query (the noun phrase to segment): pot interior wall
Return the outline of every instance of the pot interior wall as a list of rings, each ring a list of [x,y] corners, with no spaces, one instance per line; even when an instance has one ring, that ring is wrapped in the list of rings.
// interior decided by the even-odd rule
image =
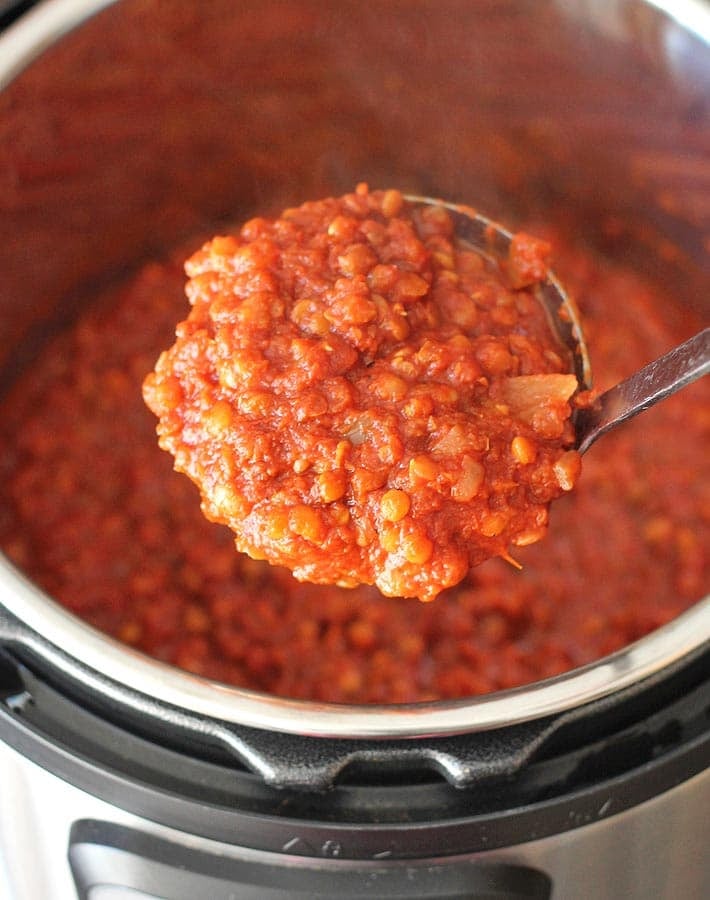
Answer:
[[[704,44],[643,3],[585,4],[498,2],[321,2],[167,3],[128,0],[107,8],[42,55],[0,95],[0,364],[10,378],[42,339],[98,286],[189,236],[214,231],[218,224],[349,188],[361,180],[469,202],[513,225],[535,220],[560,222],[582,239],[601,244],[608,254],[628,257],[671,284],[685,301],[700,297],[708,210],[700,195],[708,183],[710,132],[703,69],[710,65]]]

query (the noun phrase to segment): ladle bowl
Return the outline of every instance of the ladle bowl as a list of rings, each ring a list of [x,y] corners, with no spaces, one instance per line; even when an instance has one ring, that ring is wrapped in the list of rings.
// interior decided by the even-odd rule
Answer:
[[[657,358],[599,396],[591,406],[578,410],[574,419],[577,449],[583,454],[602,435],[682,389],[710,372],[710,326]],[[548,271],[546,279],[535,286],[536,296],[545,310],[552,332],[569,353],[571,372],[576,375],[582,390],[592,387],[591,363],[579,312],[564,287],[552,271]],[[507,228],[467,206],[421,196],[406,195],[410,203],[444,207],[452,218],[457,239],[471,249],[494,261],[506,258],[513,236]]]

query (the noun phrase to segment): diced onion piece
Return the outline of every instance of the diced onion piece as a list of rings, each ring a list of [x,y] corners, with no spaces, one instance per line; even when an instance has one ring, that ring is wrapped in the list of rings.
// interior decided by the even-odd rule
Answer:
[[[577,378],[571,374],[549,373],[517,376],[507,379],[502,385],[503,400],[508,406],[512,415],[519,420],[533,425],[542,410],[563,409],[578,387]]]

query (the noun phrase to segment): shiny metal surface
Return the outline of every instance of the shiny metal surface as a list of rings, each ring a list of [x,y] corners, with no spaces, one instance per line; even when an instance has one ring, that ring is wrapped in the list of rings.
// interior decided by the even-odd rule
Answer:
[[[669,263],[682,296],[694,297],[690,287],[702,284],[706,211],[695,202],[708,177],[702,130],[695,137],[702,94],[697,78],[685,77],[705,64],[697,54],[700,39],[680,27],[682,9],[690,10],[698,34],[709,34],[710,9],[673,3],[673,18],[641,2],[571,4],[540,3],[534,7],[541,20],[577,36],[580,49],[578,81],[571,85],[570,60],[559,61],[557,39],[541,48],[557,81],[539,86],[546,103],[530,113],[527,90],[532,77],[514,81],[521,101],[500,105],[493,90],[480,109],[487,129],[479,145],[459,147],[452,129],[437,137],[436,126],[452,122],[447,103],[462,117],[468,112],[454,75],[440,96],[421,94],[432,121],[431,147],[412,144],[393,80],[384,115],[387,127],[398,134],[403,187],[434,189],[437,195],[464,198],[497,215],[510,204],[520,216],[545,214],[558,206],[561,195],[580,205],[579,230],[598,236],[599,222],[615,196],[622,196],[630,215],[653,209],[652,221],[668,241],[675,240],[683,252]],[[704,644],[710,636],[710,599],[704,600],[675,621],[615,655],[552,680],[470,701],[382,707],[350,707],[290,701],[212,683],[143,657],[78,621],[2,559],[0,563],[0,604],[24,623],[26,628],[1,635],[52,656],[52,648],[83,661],[91,672],[182,709],[260,728],[303,734],[357,737],[416,737],[490,729],[568,709],[619,690],[655,673]],[[12,247],[8,235],[25,242],[25,255],[3,259],[4,286],[0,289],[0,362],[24,340],[37,322],[60,308],[67,293],[156,249],[149,238],[164,223],[158,212],[174,193],[181,153],[166,154],[161,115],[173,114],[172,94],[146,124],[137,118],[131,140],[136,176],[119,195],[101,170],[86,172],[78,165],[55,183],[40,184],[0,179],[0,207],[13,213],[0,218],[0,247]],[[100,30],[105,25],[119,39],[123,8],[139,17],[170,15],[160,4],[112,3],[108,0],[51,0],[38,6],[0,38],[0,86],[10,89],[27,68],[28,92],[12,110],[40,152],[52,152],[52,140],[69,143],[72,164],[84,158],[63,131],[36,136],[22,112],[52,101],[50,121],[73,122],[52,78],[45,78],[52,88],[43,95],[41,54],[87,19],[95,28],[89,49],[99,58],[111,44]],[[324,150],[322,158],[293,158],[293,178],[281,168],[259,169],[236,189],[231,157],[204,158],[205,185],[196,184],[197,194],[231,205],[243,190],[245,208],[292,198],[295,184],[307,197],[321,191],[321,183],[352,183],[354,171],[376,182],[389,174],[393,163],[383,137],[379,157],[357,155],[361,128],[381,129],[370,84],[354,80],[346,59],[336,58],[344,68],[343,83],[354,86],[356,119],[352,134],[346,125],[342,141],[354,141],[345,165]],[[664,107],[660,130],[654,132],[651,107],[642,105],[644,85],[607,68],[593,49],[607,41],[616,66],[626,66],[628,41],[638,39],[654,75],[672,82],[677,105]],[[530,195],[516,182],[507,183],[499,165],[521,142],[528,151]],[[225,144],[243,133],[263,141],[274,135],[268,106],[251,119],[237,116]],[[34,238],[33,224],[47,218],[47,209],[60,210],[51,252]],[[123,147],[112,148],[104,135],[97,158],[108,167],[127,168]],[[200,217],[178,205],[176,219],[186,229],[212,219],[215,207],[199,209]],[[670,211],[657,207],[658,192],[674,178],[679,186],[678,208]],[[593,140],[602,119],[609,123],[616,142],[601,148]],[[174,61],[169,57],[167,73],[149,82],[162,103]],[[433,52],[418,20],[411,25],[413,38],[426,53]],[[611,94],[588,77],[591,69],[615,83]],[[411,35],[395,33],[394,50],[409,58],[401,48]],[[66,194],[75,187],[82,189],[82,203],[67,203]],[[171,137],[183,141],[177,104]],[[77,76],[78,90],[90,91],[90,80]],[[644,245],[635,246],[646,260],[657,259]],[[86,243],[98,235],[107,238],[86,252]],[[290,135],[286,132],[280,152],[291,152]],[[516,34],[516,48],[524,48],[529,37]],[[201,85],[201,71],[183,83]],[[220,164],[223,194],[214,187]],[[207,89],[204,102],[222,102]],[[335,95],[333,121],[337,120],[340,97]],[[686,152],[677,154],[678,142],[687,140]],[[230,125],[216,115],[205,122]],[[205,154],[219,145],[199,143]],[[422,184],[424,171],[436,181]],[[185,15],[185,33],[190,33],[190,16]],[[179,4],[186,14],[192,4]]]
[[[673,18],[680,24],[695,33],[710,44],[710,11],[707,0],[649,0],[650,4]]]
[[[13,24],[11,31],[0,36],[0,57],[4,61],[0,70],[0,88],[8,83],[24,69],[50,45],[88,18],[117,0],[70,0],[66,2],[50,0],[32,8]]]

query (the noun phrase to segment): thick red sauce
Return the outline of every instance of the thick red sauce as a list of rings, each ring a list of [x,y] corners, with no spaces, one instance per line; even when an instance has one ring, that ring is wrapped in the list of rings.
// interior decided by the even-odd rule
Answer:
[[[688,608],[707,588],[710,409],[708,383],[700,382],[604,439],[584,458],[584,473],[574,492],[553,504],[548,535],[540,544],[515,550],[524,570],[517,572],[500,559],[485,562],[431,605],[382,596],[373,586],[344,589],[297,582],[288,571],[235,553],[231,530],[203,519],[197,490],[155,443],[155,419],[142,402],[140,385],[184,310],[182,257],[145,267],[49,344],[2,402],[0,425],[0,543],[11,559],[62,604],[100,629],[160,659],[216,680],[287,696],[346,702],[399,702],[474,695],[533,681],[593,660],[636,639]],[[556,245],[554,265],[582,307],[598,387],[605,388],[689,334],[698,324],[688,319],[670,328],[666,311],[674,302],[633,273],[606,265],[585,252]]]
[[[569,415],[578,383],[531,287],[546,276],[546,244],[523,234],[514,236],[508,259],[495,266],[455,240],[452,219],[444,207],[408,203],[397,190],[371,191],[361,184],[355,192],[286,210],[277,220],[250,219],[235,236],[214,238],[186,262],[190,314],[144,384],[144,398],[159,420],[160,443],[199,487],[206,516],[233,529],[239,551],[290,568],[300,580],[351,587],[359,583],[376,585],[385,595],[431,598],[458,583],[472,566],[540,540],[546,532],[550,502],[573,487],[581,466]]]

